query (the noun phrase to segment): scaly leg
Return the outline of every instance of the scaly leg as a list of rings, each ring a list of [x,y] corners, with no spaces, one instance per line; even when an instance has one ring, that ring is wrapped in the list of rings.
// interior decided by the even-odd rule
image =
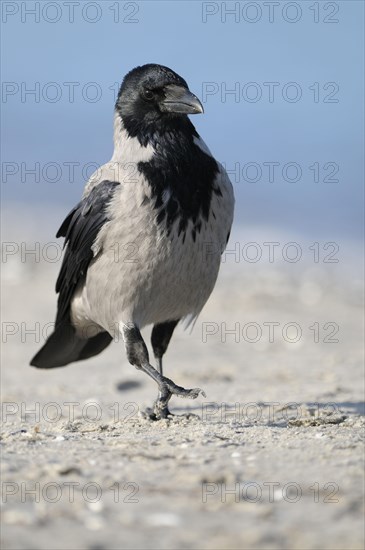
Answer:
[[[147,348],[139,330],[137,326],[132,323],[129,323],[121,326],[122,335],[125,343],[126,351],[129,362],[138,369],[142,371],[155,380],[159,388],[159,394],[154,406],[154,414],[157,419],[165,418],[169,415],[168,406],[168,402],[173,394],[181,397],[195,399],[200,394],[205,395],[201,388],[187,389],[177,385],[170,379],[164,376],[149,363],[149,357]],[[166,348],[173,332],[173,328],[166,344]],[[160,361],[159,368],[162,369],[162,364]],[[160,358],[162,361],[162,354]]]

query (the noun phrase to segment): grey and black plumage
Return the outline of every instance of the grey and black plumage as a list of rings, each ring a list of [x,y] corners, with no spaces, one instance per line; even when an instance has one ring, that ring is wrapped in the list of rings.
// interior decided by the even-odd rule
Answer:
[[[168,402],[172,394],[194,398],[202,391],[198,388],[189,391],[176,385],[162,374],[162,359],[177,324],[181,321],[193,321],[199,314],[211,293],[216,282],[222,253],[228,240],[233,217],[234,200],[232,186],[224,169],[213,157],[187,115],[204,112],[201,103],[189,90],[187,83],[172,70],[160,65],[148,64],[134,69],[124,77],[115,106],[114,139],[114,153],[110,161],[101,167],[88,181],[81,201],[67,216],[56,235],[65,237],[65,251],[56,289],[59,294],[55,330],[42,348],[32,360],[31,365],[41,368],[60,367],[98,354],[117,336],[122,335],[129,362],[153,378],[159,386],[159,395],[154,407],[155,419],[169,415]],[[158,368],[152,366],[139,329],[153,324],[151,341]]]

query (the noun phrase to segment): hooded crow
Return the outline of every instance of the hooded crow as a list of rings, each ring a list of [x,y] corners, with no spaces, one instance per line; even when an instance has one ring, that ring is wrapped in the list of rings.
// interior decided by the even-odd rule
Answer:
[[[234,200],[232,186],[225,170],[213,157],[188,117],[189,114],[203,113],[203,106],[197,97],[191,93],[185,80],[169,68],[155,64],[147,64],[134,69],[126,75],[121,85],[115,107],[114,132],[114,152],[111,160],[100,168],[86,184],[82,199],[70,212],[60,227],[56,237],[65,237],[63,261],[57,281],[58,305],[54,331],[30,364],[41,369],[59,367],[97,355],[114,339],[122,337],[130,364],[147,374],[158,384],[159,393],[150,418],[165,418],[170,414],[168,404],[172,394],[193,399],[204,392],[199,388],[184,389],[162,374],[162,359],[176,326],[182,319],[190,323],[196,319],[211,293],[216,282],[222,253],[227,243],[233,218]],[[153,324],[151,342],[158,368],[151,366],[147,348],[140,331],[144,326]]]

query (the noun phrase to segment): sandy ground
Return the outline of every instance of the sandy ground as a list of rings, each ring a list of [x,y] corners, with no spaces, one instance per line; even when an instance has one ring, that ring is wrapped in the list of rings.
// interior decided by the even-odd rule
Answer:
[[[204,549],[359,549],[364,547],[363,466],[364,409],[362,292],[352,267],[344,274],[339,265],[305,260],[294,263],[259,260],[256,264],[227,258],[214,293],[191,334],[178,328],[165,360],[168,376],[185,387],[203,387],[208,397],[190,401],[172,398],[172,411],[179,415],[187,411],[199,416],[152,422],[143,418],[142,412],[152,401],[157,391],[153,382],[127,364],[122,343],[114,343],[102,355],[86,362],[47,372],[29,368],[28,361],[41,344],[48,324],[53,321],[55,302],[53,286],[59,263],[21,257],[21,248],[3,259],[2,350],[2,549],[119,549],[123,548]],[[25,239],[16,231],[6,233],[6,241],[18,243]],[[26,241],[33,239],[29,228]]]

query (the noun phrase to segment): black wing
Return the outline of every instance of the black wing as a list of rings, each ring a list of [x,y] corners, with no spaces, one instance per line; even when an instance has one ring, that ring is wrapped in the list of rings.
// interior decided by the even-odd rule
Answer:
[[[64,247],[66,248],[60,272],[56,284],[56,291],[59,295],[56,322],[56,328],[69,317],[71,299],[78,285],[85,279],[88,267],[94,255],[92,248],[102,226],[110,220],[106,211],[116,187],[121,184],[117,182],[105,180],[93,188],[88,196],[84,197],[74,209],[67,216],[57,233],[56,237],[65,237]]]

